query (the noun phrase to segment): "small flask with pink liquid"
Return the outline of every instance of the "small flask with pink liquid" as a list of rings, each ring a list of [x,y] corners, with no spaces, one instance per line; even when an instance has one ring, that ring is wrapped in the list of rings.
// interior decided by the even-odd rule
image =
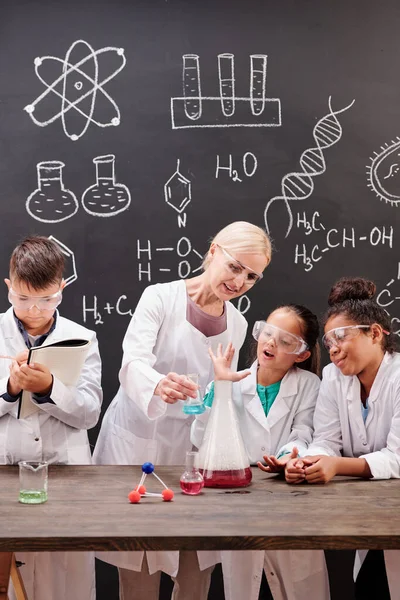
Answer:
[[[204,480],[202,475],[197,467],[197,459],[198,453],[194,451],[186,451],[186,465],[185,470],[180,479],[180,486],[184,494],[191,495],[198,495],[201,491],[204,486]]]

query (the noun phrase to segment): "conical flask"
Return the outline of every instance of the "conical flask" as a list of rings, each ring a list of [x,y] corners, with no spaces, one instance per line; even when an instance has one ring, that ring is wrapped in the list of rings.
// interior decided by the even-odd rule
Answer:
[[[231,393],[232,389],[232,381],[214,381],[214,399],[210,415],[199,452],[198,461],[199,469],[203,476],[205,487],[229,488],[236,487],[244,487],[250,484],[252,477],[249,460],[240,431],[239,422],[233,402]]]

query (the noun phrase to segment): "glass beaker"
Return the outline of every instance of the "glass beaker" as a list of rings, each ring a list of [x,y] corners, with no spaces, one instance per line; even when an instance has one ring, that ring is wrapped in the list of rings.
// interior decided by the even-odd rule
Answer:
[[[38,187],[28,198],[26,203],[26,207],[28,214],[39,221],[47,223],[54,223],[61,222],[71,217],[78,211],[79,205],[75,196],[71,191],[64,188],[62,177],[62,170],[65,165],[62,161],[45,161],[37,164]]]
[[[84,209],[91,215],[102,217],[109,217],[121,213],[129,207],[131,200],[129,189],[126,186],[115,181],[115,155],[110,154],[94,158],[93,161],[96,166],[96,183],[85,191],[82,197],[82,204]]]
[[[202,414],[205,410],[205,406],[202,398],[200,394],[199,388],[197,391],[196,398],[188,397],[184,402],[182,410],[186,414],[194,415],[195,414]],[[199,377],[197,373],[187,374],[186,377],[198,386],[199,385],[198,381]]]
[[[47,501],[48,471],[48,463],[44,461],[19,461],[19,479],[20,485],[19,502],[29,504],[39,504]]]
[[[199,452],[198,465],[204,479],[205,487],[229,488],[234,487],[244,487],[250,484],[252,477],[248,455],[242,438],[238,419],[231,394],[232,382],[228,381],[214,381],[214,398],[209,418]]]
[[[204,486],[204,480],[197,466],[197,462],[198,452],[192,451],[186,451],[186,463],[185,470],[182,475],[180,479],[180,486],[184,494],[191,495],[198,495],[201,491]]]

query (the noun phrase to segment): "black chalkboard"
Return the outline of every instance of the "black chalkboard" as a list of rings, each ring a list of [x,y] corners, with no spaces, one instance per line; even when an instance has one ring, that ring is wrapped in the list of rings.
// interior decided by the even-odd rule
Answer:
[[[55,237],[70,254],[68,276],[73,275],[72,256],[76,265],[77,278],[66,290],[61,313],[97,331],[103,360],[104,409],[117,391],[122,339],[132,312],[146,284],[191,276],[199,266],[211,236],[232,220],[246,220],[265,226],[265,214],[275,246],[275,254],[262,282],[238,303],[250,322],[267,315],[276,304],[297,301],[323,313],[330,284],[341,275],[364,275],[378,282],[379,302],[391,312],[394,329],[400,337],[400,264],[399,260],[400,162],[400,93],[396,65],[400,54],[400,6],[397,0],[339,0],[322,2],[318,0],[205,0],[196,3],[182,0],[37,1],[3,0],[0,23],[0,199],[2,234],[1,270],[6,277],[9,255],[19,239],[33,232]],[[7,309],[5,287],[0,308]],[[106,179],[114,173],[116,186]],[[96,188],[96,168],[101,179]]]

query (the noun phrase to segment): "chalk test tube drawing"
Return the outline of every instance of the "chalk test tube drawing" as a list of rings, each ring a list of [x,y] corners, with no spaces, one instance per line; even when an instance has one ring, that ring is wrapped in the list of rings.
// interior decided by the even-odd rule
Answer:
[[[58,223],[70,218],[78,211],[79,205],[76,197],[73,192],[65,188],[62,179],[62,170],[65,165],[62,161],[45,161],[37,164],[38,187],[28,198],[26,202],[26,210],[33,218],[41,222],[48,223]]]
[[[374,152],[374,156],[371,159],[371,165],[367,167],[368,186],[374,191],[378,198],[393,206],[400,206],[400,195],[399,191],[400,187],[400,177],[399,173],[400,169],[400,137],[397,137],[394,141],[381,147],[381,153]]]
[[[115,170],[115,155],[109,154],[110,155],[98,156],[92,160],[96,166],[96,183],[90,187],[83,193],[82,200],[82,205],[86,212],[94,216],[103,217],[112,217],[128,209],[131,202],[131,196],[128,188],[124,184],[116,183]]]
[[[235,62],[234,54],[227,53],[217,55],[218,64],[219,96],[202,96],[202,89],[200,71],[200,57],[195,54],[189,54],[183,55],[183,71],[182,75],[183,87],[183,96],[171,97],[171,113],[172,129],[191,128],[258,127],[279,127],[281,123],[281,103],[279,98],[266,98],[267,55],[261,54],[250,55],[250,74],[249,95],[244,97],[236,97]]]
[[[294,201],[304,200],[311,196],[314,190],[314,185],[313,178],[326,172],[326,164],[323,151],[337,143],[342,138],[342,128],[340,123],[337,118],[337,115],[347,110],[354,104],[355,100],[345,107],[336,111],[332,111],[331,100],[330,96],[328,102],[330,113],[319,120],[314,127],[313,132],[313,136],[317,146],[308,149],[303,152],[300,158],[300,164],[302,171],[289,173],[284,176],[281,182],[281,195],[274,197],[268,201],[264,213],[264,218],[267,231],[270,232],[268,220],[268,213],[272,204],[277,201],[283,201],[286,206],[289,222],[285,237],[289,235],[293,225],[293,216],[289,202]]]
[[[165,202],[170,206],[176,210],[179,214],[183,212],[191,200],[191,182],[179,172],[180,161],[178,158],[176,171],[164,185],[164,192]]]
[[[51,234],[47,239],[53,240],[59,247],[62,253],[64,254],[66,263],[66,277],[64,277],[65,285],[66,287],[76,281],[78,277],[76,268],[75,257],[74,252],[63,243]]]
[[[118,74],[125,66],[126,60],[123,48],[109,47],[94,50],[90,44],[83,40],[77,40],[69,48],[64,59],[52,56],[37,57],[34,61],[36,75],[47,89],[37,97],[35,101],[24,108],[36,125],[44,127],[61,118],[63,129],[66,136],[75,142],[84,135],[91,122],[101,128],[120,125],[120,112],[116,103],[103,87]],[[99,82],[99,62],[98,58],[105,54],[109,54],[107,64],[112,60],[116,60],[116,68]],[[55,63],[61,67],[56,71],[61,73],[50,82],[40,73],[54,71],[54,64],[50,63]],[[99,97],[102,102],[101,111],[103,116],[107,112],[107,120],[96,118],[95,113]],[[54,96],[61,101],[61,105],[54,103]]]

